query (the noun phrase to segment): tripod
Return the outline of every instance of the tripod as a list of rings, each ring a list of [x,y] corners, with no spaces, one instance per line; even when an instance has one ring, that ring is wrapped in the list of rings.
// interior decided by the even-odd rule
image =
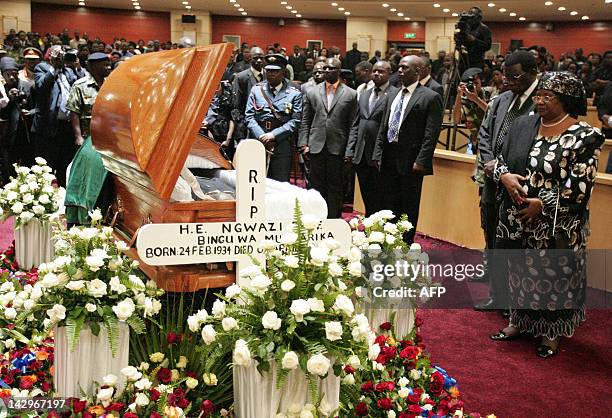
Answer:
[[[443,99],[443,108],[445,112],[448,108],[452,97],[456,94],[457,88],[461,79],[460,68],[464,71],[469,67],[469,60],[464,52],[464,48],[460,44],[456,43],[452,55],[451,72],[451,76],[447,81]],[[446,149],[456,151],[456,137],[458,132],[467,137],[462,131],[458,131],[458,128],[462,128],[466,126],[456,123],[453,117],[453,108],[451,107],[449,114],[450,120],[442,123],[442,131],[447,131],[446,142],[438,141],[441,145],[444,145]],[[468,145],[463,145],[459,149],[466,147]]]

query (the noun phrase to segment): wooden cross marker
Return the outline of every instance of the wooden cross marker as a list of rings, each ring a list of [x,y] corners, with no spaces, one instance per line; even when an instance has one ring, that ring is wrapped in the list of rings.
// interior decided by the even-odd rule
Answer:
[[[265,256],[259,244],[264,240],[271,240],[279,243],[282,235],[293,230],[292,213],[287,213],[287,221],[266,221],[265,208],[266,157],[264,145],[256,140],[244,140],[238,145],[235,155],[234,164],[236,168],[236,222],[146,224],[140,229],[136,242],[138,254],[141,260],[148,265],[168,265],[210,263],[233,261],[238,262],[236,280],[239,285],[247,285],[239,274],[240,270],[256,261],[265,266]],[[321,221],[318,227],[313,233],[314,240],[333,238],[339,242],[340,246],[334,253],[343,256],[351,247],[351,234],[349,224],[341,219],[327,219]]]

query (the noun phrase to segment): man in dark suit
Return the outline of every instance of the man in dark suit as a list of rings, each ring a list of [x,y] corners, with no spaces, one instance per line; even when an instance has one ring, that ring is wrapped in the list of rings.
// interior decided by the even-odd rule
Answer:
[[[246,104],[250,93],[253,86],[264,80],[263,68],[264,64],[264,51],[258,47],[253,47],[250,51],[251,56],[250,67],[240,72],[235,74],[232,84],[233,90],[236,96],[235,100],[237,112],[231,112],[235,126],[236,133],[235,137],[238,142],[247,137],[247,130],[244,120],[244,116],[246,108]]]
[[[399,62],[399,75],[402,82],[402,88],[396,94],[387,96],[385,113],[383,117],[372,159],[376,165],[380,166],[384,192],[383,207],[392,210],[397,217],[405,213],[414,227],[404,238],[409,243],[413,242],[417,226],[423,177],[433,174],[433,154],[440,133],[443,115],[442,96],[419,84],[422,62],[418,56],[406,56]]]
[[[305,65],[306,57],[299,45],[295,45],[293,54],[289,58],[289,63],[292,67],[295,75],[299,74],[305,70]],[[298,77],[293,77],[296,79]]]
[[[355,91],[342,84],[339,78],[341,64],[338,59],[331,58],[326,61],[324,68],[326,81],[309,90],[304,99],[302,119],[299,134],[299,145],[306,158],[310,158],[310,165],[309,182],[315,190],[319,191],[326,201],[328,209],[328,218],[339,218],[341,215],[344,191],[344,187],[342,179],[343,164],[350,130],[358,110],[357,95]]]
[[[355,41],[352,45],[352,49],[346,53],[345,57],[343,61],[343,68],[348,69],[354,71],[356,65],[361,62],[361,52],[357,49],[358,45]]]
[[[386,96],[395,95],[399,89],[390,85],[389,80],[391,73],[390,64],[386,61],[380,61],[373,65],[372,78],[375,87],[362,93],[359,99],[359,111],[351,129],[346,155],[346,159],[354,165],[366,211],[366,217],[382,209],[382,185],[379,171],[372,159],[376,140],[385,111]]]
[[[422,61],[422,67],[420,77],[420,83],[421,85],[429,88],[437,93],[441,96],[445,93],[443,88],[431,75],[432,69],[431,60],[426,57],[419,57]]]
[[[485,174],[485,182],[481,197],[481,212],[482,222],[485,227],[486,246],[488,250],[507,248],[506,243],[496,240],[496,232],[498,221],[497,187],[492,177],[500,153],[510,127],[517,117],[530,113],[535,108],[531,98],[535,93],[538,81],[537,77],[538,69],[534,56],[527,51],[516,51],[506,57],[504,71],[509,90],[496,97],[490,105],[487,116],[481,126],[479,133],[479,157],[484,164]],[[494,256],[488,261],[490,294],[489,298],[474,307],[479,310],[492,309],[502,309],[508,306],[508,286],[507,277],[500,263],[495,263]]]

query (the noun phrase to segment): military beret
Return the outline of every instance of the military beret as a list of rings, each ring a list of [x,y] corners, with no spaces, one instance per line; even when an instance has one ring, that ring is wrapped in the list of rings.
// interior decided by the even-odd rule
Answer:
[[[266,64],[264,68],[268,70],[280,70],[285,68],[288,62],[286,58],[281,54],[267,54],[264,59]]]
[[[472,78],[476,75],[482,73],[482,69],[477,67],[472,67],[464,71],[461,78],[462,81],[465,82]]]
[[[0,59],[0,71],[5,71],[18,70],[19,68],[15,59],[11,57],[4,57]]]
[[[90,54],[88,57],[88,62],[95,62],[100,61],[109,60],[109,58],[107,54],[99,52],[95,52],[97,53]]]

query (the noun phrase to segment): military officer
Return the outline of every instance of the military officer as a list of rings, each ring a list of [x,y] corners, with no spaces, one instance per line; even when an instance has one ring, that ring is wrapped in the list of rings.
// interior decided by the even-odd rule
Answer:
[[[251,90],[246,106],[245,121],[249,130],[249,137],[259,139],[264,144],[271,155],[268,168],[268,177],[276,180],[285,182],[289,181],[292,157],[292,143],[298,130],[301,118],[302,106],[302,96],[300,90],[293,85],[285,76],[285,70],[287,63],[287,58],[280,54],[270,54],[265,57],[266,80],[255,85]]]
[[[76,145],[81,146],[86,138],[90,135],[90,124],[93,105],[97,96],[100,87],[110,72],[110,61],[108,55],[101,53],[94,53],[89,55],[88,62],[89,74],[75,82],[70,90],[70,94],[65,108],[71,112],[71,122],[74,133]]]

